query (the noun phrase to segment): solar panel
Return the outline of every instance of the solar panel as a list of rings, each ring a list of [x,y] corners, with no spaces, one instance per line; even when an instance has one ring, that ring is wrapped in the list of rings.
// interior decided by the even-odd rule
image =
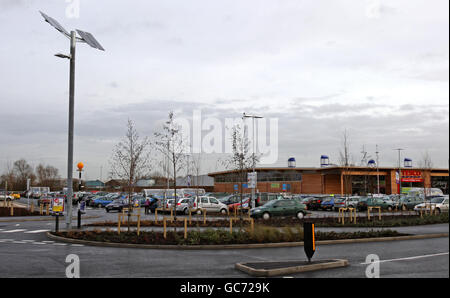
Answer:
[[[50,17],[44,13],[40,11],[41,15],[44,17],[45,21],[49,23],[51,25],[56,29],[65,35],[69,37],[70,37],[70,35],[67,30],[62,27],[56,20]]]
[[[100,44],[94,37],[91,33],[76,29],[78,30],[75,31],[77,31],[84,41],[92,47],[100,50],[105,51],[105,50]]]

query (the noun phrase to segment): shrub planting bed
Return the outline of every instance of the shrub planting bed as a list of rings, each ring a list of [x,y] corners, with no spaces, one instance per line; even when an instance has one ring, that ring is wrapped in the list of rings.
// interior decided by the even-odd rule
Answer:
[[[96,241],[112,243],[126,243],[137,244],[160,245],[218,245],[241,244],[273,243],[292,242],[299,242],[303,241],[303,229],[299,228],[289,228],[279,229],[268,227],[257,227],[252,234],[249,230],[236,231],[232,233],[218,230],[192,231],[187,233],[187,237],[185,240],[183,231],[178,233],[171,231],[167,233],[165,239],[162,232],[143,232],[138,236],[135,232],[129,233],[123,232],[119,235],[116,231],[75,231],[52,233],[54,235],[67,238],[90,241]],[[407,235],[390,230],[382,230],[378,231],[372,230],[368,232],[341,233],[331,232],[316,232],[316,241],[323,240],[358,239],[367,238],[404,236]]]
[[[14,209],[13,217],[20,216],[40,216],[39,211],[34,211],[32,214],[28,209],[24,208],[20,208],[16,207]],[[11,212],[9,207],[0,207],[0,217],[11,217],[10,212]]]
[[[383,216],[381,221],[376,217],[372,216],[370,221],[365,217],[359,217],[356,224],[349,221],[347,217],[344,224],[338,222],[338,217],[314,218],[308,218],[301,220],[294,218],[274,218],[267,220],[259,219],[255,220],[255,225],[273,227],[292,227],[299,226],[305,221],[312,222],[318,227],[394,227],[449,223],[449,213],[443,213],[439,215],[425,215],[421,218],[419,215],[387,216]],[[204,225],[203,220],[192,220],[191,224],[188,223],[188,227],[229,227],[229,219],[223,219],[208,221],[208,219]],[[140,227],[162,227],[164,222],[160,219],[156,224],[154,220],[144,220],[140,222]],[[107,221],[103,222],[98,222],[84,225],[94,227],[116,227],[118,222]],[[175,221],[166,220],[167,227],[184,227],[184,219],[179,219]],[[233,226],[248,226],[251,224],[247,221],[239,221],[233,222]],[[138,222],[130,220],[130,226],[136,227]],[[122,227],[128,226],[126,222]]]

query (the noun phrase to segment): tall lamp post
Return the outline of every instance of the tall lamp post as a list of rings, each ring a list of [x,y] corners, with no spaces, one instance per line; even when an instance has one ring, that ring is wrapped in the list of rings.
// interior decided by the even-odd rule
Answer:
[[[68,59],[70,60],[69,98],[69,117],[68,140],[68,154],[67,185],[67,203],[68,207],[66,212],[66,228],[71,230],[72,216],[73,186],[73,152],[74,108],[75,75],[75,57],[76,43],[79,42],[85,43],[94,48],[104,51],[104,49],[91,33],[79,30],[76,30],[80,36],[79,38],[74,30],[69,33],[66,29],[65,29],[54,19],[42,12],[40,12],[46,22],[47,22],[57,30],[70,39],[70,55],[62,54],[61,53],[55,54],[56,57]]]
[[[244,111],[243,115],[243,119],[246,118],[252,118],[253,124],[252,131],[253,137],[252,135],[253,151],[253,172],[254,186],[252,189],[252,194],[251,207],[254,208],[255,208],[255,190],[257,186],[257,178],[255,169],[256,165],[255,156],[256,148],[255,150],[256,145],[255,138],[255,119],[260,119],[264,118],[261,116],[251,115],[247,115]]]

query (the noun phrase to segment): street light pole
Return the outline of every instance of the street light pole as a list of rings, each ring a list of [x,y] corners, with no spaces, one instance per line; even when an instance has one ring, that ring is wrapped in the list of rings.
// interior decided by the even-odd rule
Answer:
[[[90,47],[104,51],[105,50],[91,33],[80,30],[72,31],[70,33],[64,28],[54,19],[42,12],[40,12],[44,19],[48,23],[65,36],[70,39],[70,55],[58,54],[54,55],[61,58],[66,58],[70,60],[70,70],[69,93],[69,110],[68,145],[68,157],[67,180],[67,202],[68,206],[66,216],[66,225],[67,229],[71,229],[72,215],[73,191],[73,160],[74,116],[74,104],[75,82],[75,50],[77,42],[87,43]],[[82,37],[77,37],[76,31],[77,33]]]
[[[76,41],[76,32],[71,30],[70,41],[70,71],[69,94],[69,112],[68,145],[68,158],[67,181],[67,186],[68,190],[67,199],[68,209],[67,207],[66,222],[66,227],[68,230],[71,229],[72,217],[73,191],[73,148],[74,126],[74,104],[75,82],[75,63]]]
[[[256,165],[255,154],[256,150],[255,133],[255,119],[260,119],[264,117],[260,116],[252,115],[247,115],[244,111],[243,116],[243,118],[252,118],[252,125],[253,125],[252,129],[253,155],[253,174],[255,178],[256,172]],[[251,207],[254,208],[256,207],[255,200],[255,192],[257,185],[257,177],[253,188],[252,189],[252,194]]]

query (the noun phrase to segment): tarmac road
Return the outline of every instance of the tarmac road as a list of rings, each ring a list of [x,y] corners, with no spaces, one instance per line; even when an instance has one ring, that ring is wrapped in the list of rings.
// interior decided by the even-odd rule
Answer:
[[[222,250],[165,250],[94,247],[54,242],[46,237],[45,232],[54,228],[54,221],[14,222],[0,222],[0,278],[13,277],[47,277],[64,278],[67,264],[65,260],[69,254],[77,254],[80,259],[80,275],[87,278],[104,277],[137,277],[224,278],[245,278],[250,276],[235,269],[234,265],[241,262],[278,261],[306,259],[302,247]],[[449,277],[449,239],[445,238],[370,243],[328,245],[318,246],[313,259],[343,258],[349,261],[350,267],[293,275],[289,277],[310,277],[314,278],[347,277],[364,278],[368,264],[364,264],[368,254],[377,254],[381,260],[386,262],[380,263],[380,277]],[[448,232],[448,225],[420,226],[422,232]]]

